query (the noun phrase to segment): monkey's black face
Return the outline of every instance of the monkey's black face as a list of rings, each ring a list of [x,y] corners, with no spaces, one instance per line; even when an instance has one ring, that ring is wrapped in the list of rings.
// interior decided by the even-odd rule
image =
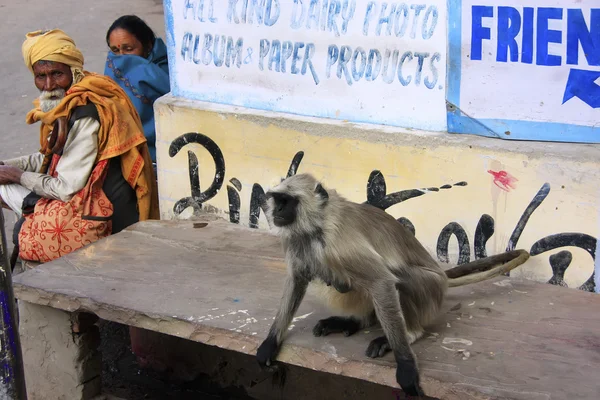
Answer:
[[[274,226],[283,227],[291,224],[295,222],[297,214],[297,208],[299,201],[297,198],[284,193],[269,193],[267,196],[272,197],[274,205],[272,212]]]

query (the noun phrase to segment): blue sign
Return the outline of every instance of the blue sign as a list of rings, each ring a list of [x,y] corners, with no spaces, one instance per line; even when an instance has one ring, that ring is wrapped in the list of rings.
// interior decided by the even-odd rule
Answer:
[[[514,0],[448,0],[449,24],[447,112],[448,132],[472,134],[508,139],[593,143],[600,143],[600,7],[600,0],[537,0],[525,2]]]

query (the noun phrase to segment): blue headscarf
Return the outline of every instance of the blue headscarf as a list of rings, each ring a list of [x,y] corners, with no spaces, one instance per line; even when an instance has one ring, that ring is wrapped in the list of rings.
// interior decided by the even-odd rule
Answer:
[[[116,55],[112,51],[108,52],[104,73],[118,83],[128,95],[136,108],[142,122],[145,136],[147,139],[152,161],[156,163],[156,151],[155,144],[156,138],[153,105],[155,100],[169,92],[170,87],[167,52],[166,47],[162,39],[156,37],[151,54],[146,58],[135,55]]]

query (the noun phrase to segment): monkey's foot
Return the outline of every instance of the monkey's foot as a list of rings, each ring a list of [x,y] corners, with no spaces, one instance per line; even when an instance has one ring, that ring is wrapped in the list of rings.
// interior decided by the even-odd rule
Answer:
[[[275,336],[269,335],[262,343],[257,350],[257,360],[261,368],[271,367],[278,353],[279,349],[279,345]]]
[[[420,385],[420,377],[414,359],[406,359],[402,354],[397,354],[396,357],[397,364],[396,377],[397,382],[408,396],[412,396],[420,398],[426,397],[424,392]]]
[[[314,336],[326,336],[332,333],[344,333],[345,336],[349,336],[357,332],[361,327],[361,323],[357,320],[353,318],[339,317],[330,317],[330,318],[319,320],[313,329]]]
[[[366,351],[366,355],[371,358],[383,357],[387,352],[391,350],[388,340],[386,336],[381,336],[371,341]]]

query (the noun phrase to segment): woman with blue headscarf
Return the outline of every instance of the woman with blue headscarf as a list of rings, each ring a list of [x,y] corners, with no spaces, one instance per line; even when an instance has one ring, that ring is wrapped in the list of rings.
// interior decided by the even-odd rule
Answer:
[[[136,108],[141,120],[153,163],[156,164],[156,152],[155,143],[156,139],[153,104],[156,99],[164,95],[170,91],[167,49],[162,39],[156,37],[151,28],[141,19],[134,15],[126,15],[115,20],[107,32],[106,41],[110,49],[107,57],[104,74],[110,77],[122,87],[128,95]]]

